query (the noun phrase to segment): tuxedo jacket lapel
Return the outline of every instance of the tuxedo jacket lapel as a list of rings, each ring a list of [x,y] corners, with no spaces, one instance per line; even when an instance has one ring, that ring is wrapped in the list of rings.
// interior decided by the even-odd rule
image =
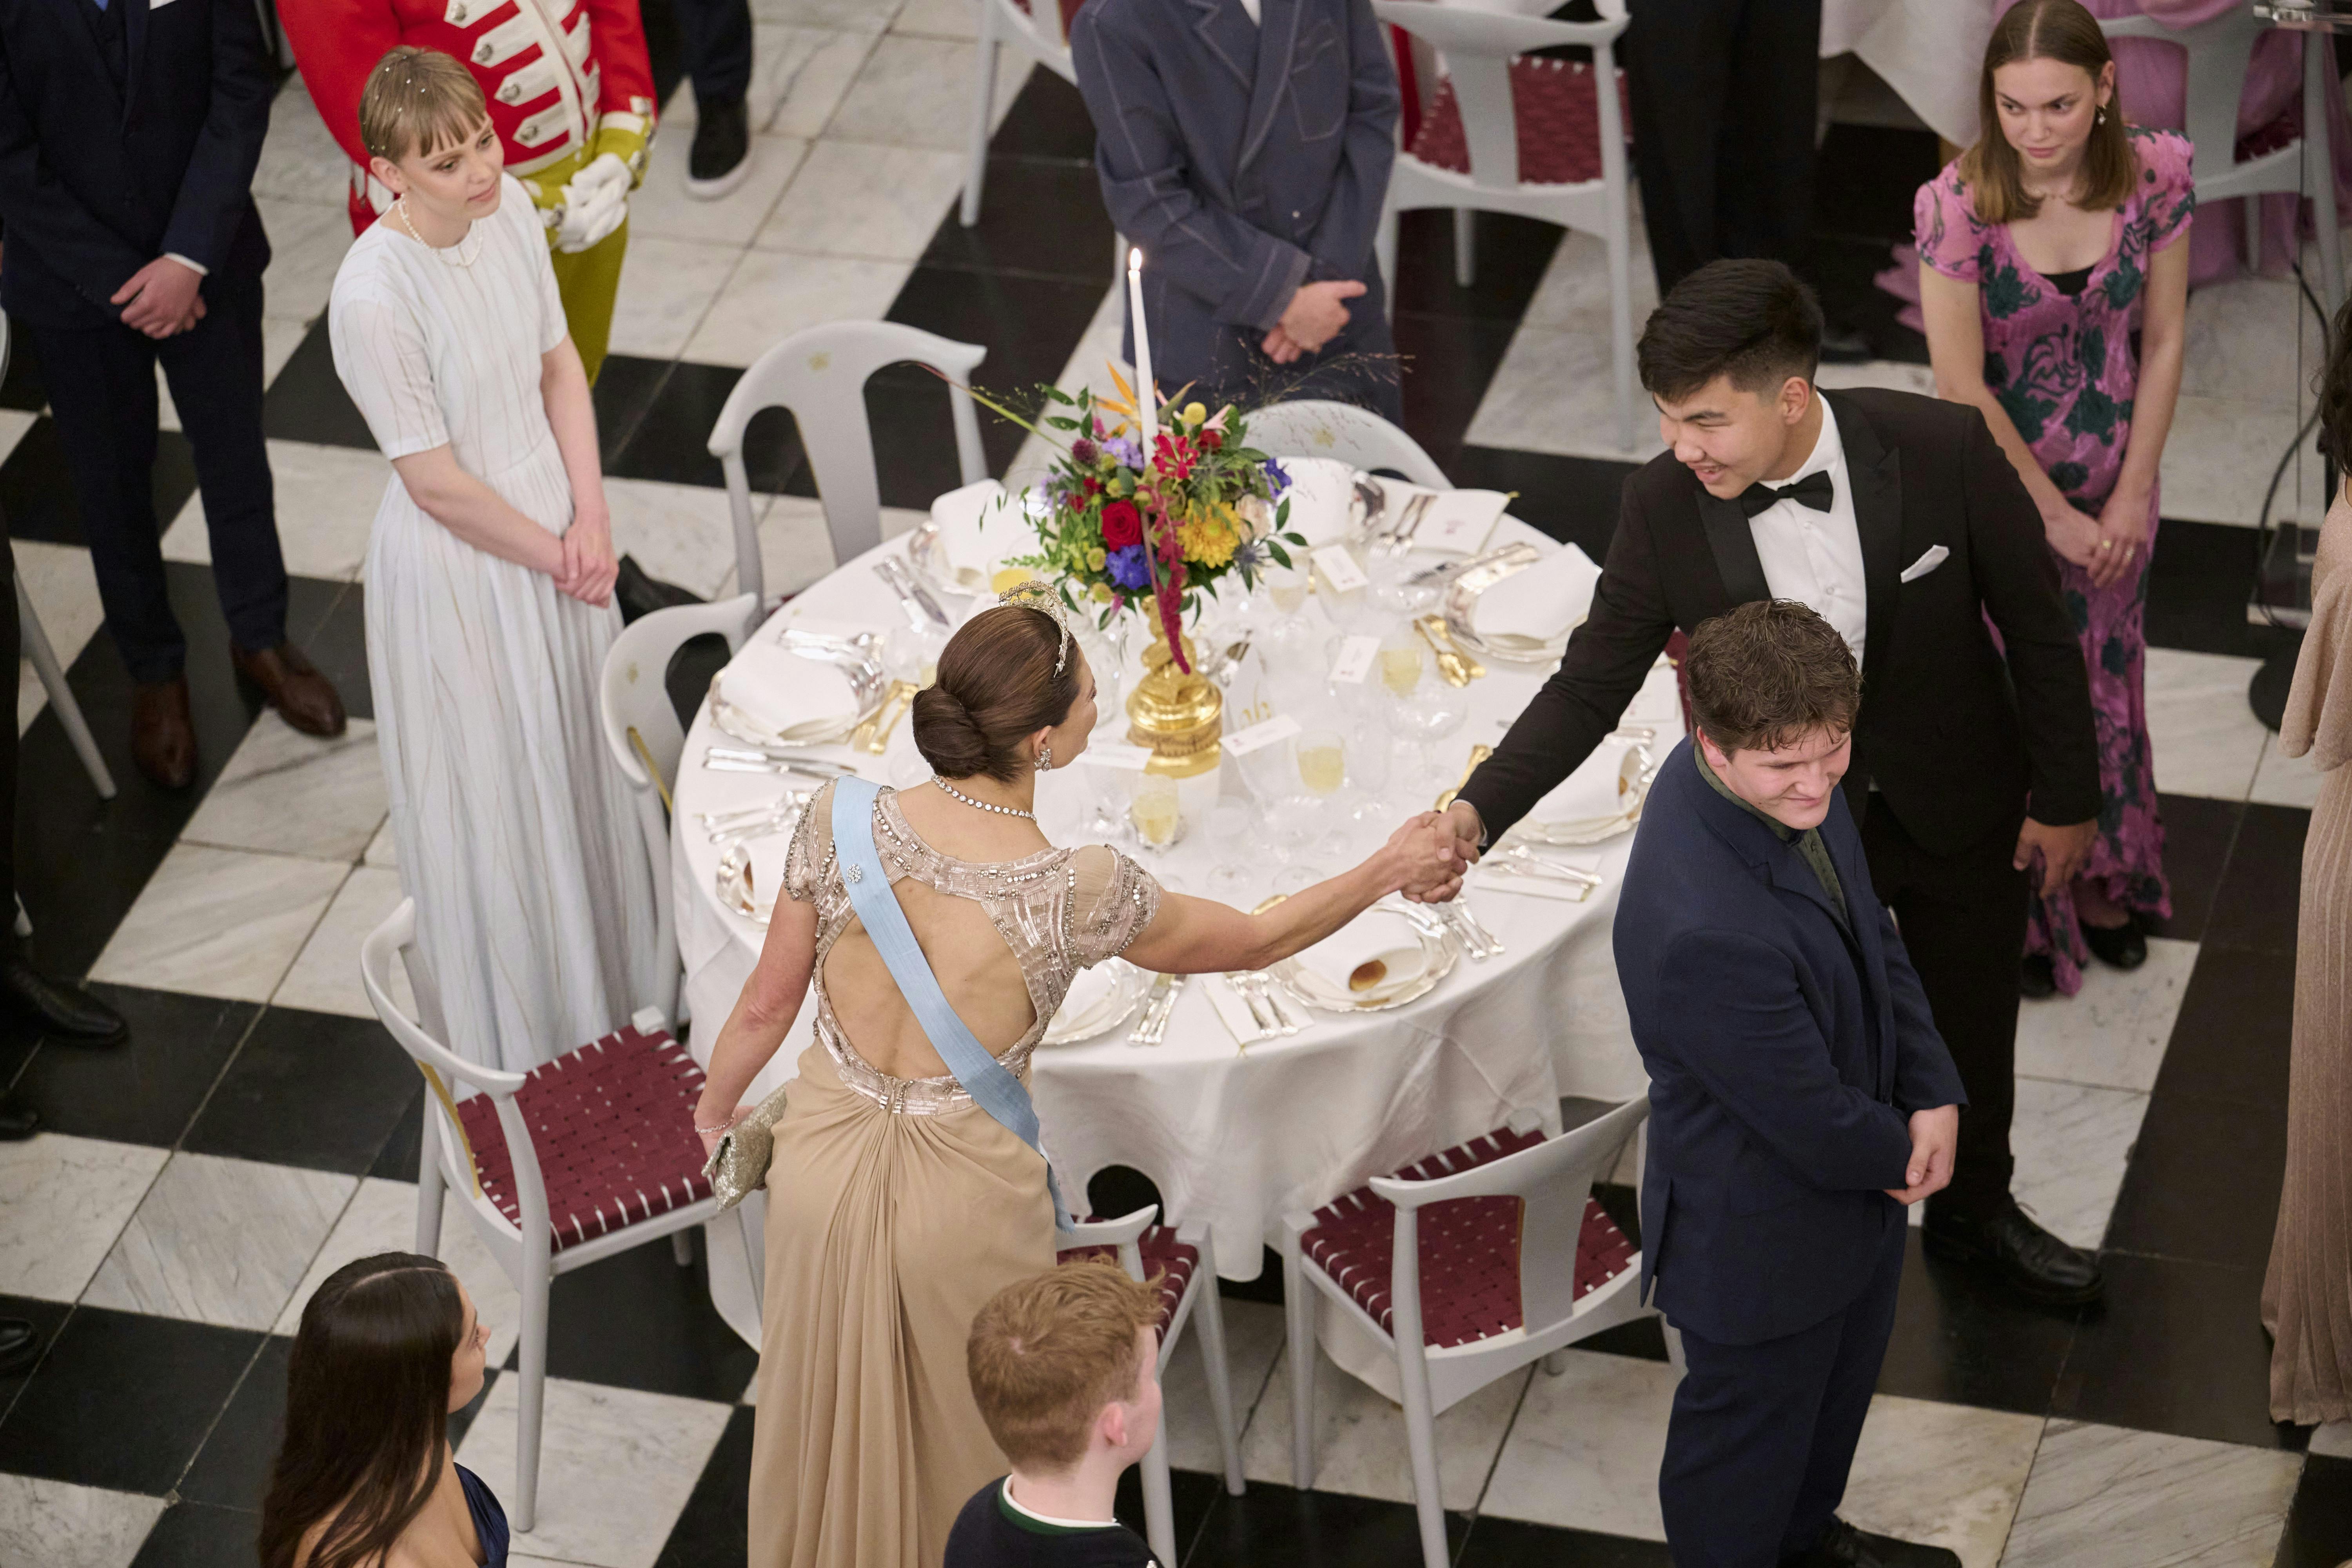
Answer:
[[[1729,606],[1771,597],[1748,521],[1737,500],[1717,499],[1693,481],[1700,517]]]
[[[1305,0],[1262,0],[1254,79],[1242,149],[1235,164],[1236,174],[1245,170],[1265,144],[1287,87],[1297,34]]]
[[[1899,450],[1886,447],[1860,409],[1836,395],[1823,394],[1835,414],[1848,472],[1864,567],[1866,604],[1864,676],[1885,668],[1895,626],[1895,612],[1900,591],[1902,537],[1902,491]]]
[[[1259,42],[1256,32],[1234,0],[1186,0],[1194,14],[1192,26],[1209,51],[1233,76],[1237,85],[1246,93],[1253,81]]]
[[[142,73],[142,60],[147,34],[149,0],[109,0],[109,5],[122,6],[126,39],[123,109],[126,121],[136,101]]]

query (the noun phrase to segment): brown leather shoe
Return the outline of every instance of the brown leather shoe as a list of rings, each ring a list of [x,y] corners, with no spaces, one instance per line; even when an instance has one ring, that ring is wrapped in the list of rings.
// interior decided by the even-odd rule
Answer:
[[[347,716],[336,689],[295,645],[286,641],[268,650],[251,652],[231,646],[232,661],[239,674],[257,686],[291,728],[309,735],[331,738],[343,733]]]
[[[134,762],[142,774],[162,789],[181,790],[192,784],[195,769],[196,746],[190,710],[189,689],[184,676],[162,682],[135,684],[133,692],[132,750]]]

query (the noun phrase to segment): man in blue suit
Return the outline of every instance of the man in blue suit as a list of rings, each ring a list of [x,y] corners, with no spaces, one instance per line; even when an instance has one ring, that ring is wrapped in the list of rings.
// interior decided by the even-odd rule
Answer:
[[[1634,1036],[1651,1079],[1652,1124],[1643,1181],[1644,1290],[1683,1338],[1687,1371],[1676,1393],[1660,1480],[1661,1512],[1678,1568],[1959,1564],[1956,1554],[1859,1531],[1835,1517],[1891,1330],[1906,1247],[1906,1208],[1949,1182],[1964,1091],[1895,926],[1873,891],[1860,837],[1839,789],[1861,700],[1860,675],[1842,634],[1802,603],[1763,598],[1698,626],[1685,662],[1696,731],[1667,759],[1648,798],[1615,921],[1613,947]]]
[[[276,87],[252,0],[0,0],[0,209],[7,237],[0,266],[0,307],[32,337],[73,479],[108,625],[134,683],[132,756],[145,776],[167,788],[193,780],[196,751],[184,675],[185,640],[170,606],[151,486],[157,430],[156,363],[162,362],[198,470],[215,580],[237,669],[298,730],[328,736],[342,731],[345,714],[332,687],[286,638],[287,584],[262,426],[262,274],[270,252],[249,193]]]
[[[1087,0],[1070,29],[1076,75],[1097,133],[1097,163],[1106,205],[1118,230],[1145,253],[1144,294],[1155,381],[1170,395],[1189,382],[1202,403],[1264,401],[1270,393],[1350,401],[1401,422],[1402,408],[1384,289],[1372,248],[1392,163],[1400,98],[1392,63],[1368,0]]]

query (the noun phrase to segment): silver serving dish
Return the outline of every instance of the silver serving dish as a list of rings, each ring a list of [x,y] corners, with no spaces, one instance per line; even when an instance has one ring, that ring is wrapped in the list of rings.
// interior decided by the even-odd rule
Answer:
[[[1533,544],[1520,540],[1480,558],[1454,574],[1446,586],[1443,605],[1445,626],[1460,648],[1480,659],[1523,667],[1549,668],[1559,664],[1574,625],[1562,630],[1557,638],[1538,643],[1516,637],[1496,638],[1480,637],[1474,625],[1477,597],[1498,582],[1536,563],[1542,556]]]

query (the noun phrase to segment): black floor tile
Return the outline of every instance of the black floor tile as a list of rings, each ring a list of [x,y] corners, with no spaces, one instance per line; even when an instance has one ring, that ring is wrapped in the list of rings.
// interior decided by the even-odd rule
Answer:
[[[2105,1246],[2112,1249],[2262,1270],[2269,1258],[2284,1164],[2285,1133],[2284,1111],[2276,1107],[2194,1096],[2174,1090],[2161,1078],[2147,1108],[2107,1232]]]
[[[36,355],[29,352],[19,353],[12,353],[7,356],[5,380],[0,380],[0,407],[37,414],[47,402],[44,379]],[[29,335],[12,329],[12,342],[20,341],[29,343]]]
[[[183,1498],[234,1509],[258,1510],[268,1488],[269,1475],[282,1440],[290,1338],[272,1335],[264,1343],[176,1489]]]
[[[1034,71],[991,139],[991,155],[1014,154],[1091,162],[1097,142],[1091,118],[1076,86],[1049,71]]]
[[[607,458],[610,476],[719,487],[725,483],[721,465],[708,450],[711,432],[730,394],[743,374],[740,369],[680,362],[675,364],[624,444]],[[777,492],[802,464],[802,456],[789,412],[774,408],[753,417],[747,430],[745,447],[747,474],[752,489]]]
[[[2261,1447],[2300,1448],[2307,1439],[2307,1430],[2276,1426],[2267,1416],[2269,1345],[2260,1321],[2261,1268],[2234,1268],[2111,1251],[2102,1257],[2108,1282],[2104,1305],[2084,1316],[2051,1409],[2051,1415],[2137,1429]]]
[[[1637,465],[1463,444],[1446,470],[1457,486],[1516,492],[1509,512],[1554,539],[1577,544],[1598,564],[1603,563],[1616,525],[1622,482]]]
[[[1242,1498],[1218,1495],[1186,1563],[1208,1568],[1419,1568],[1423,1562],[1415,1509],[1410,1504],[1255,1482]],[[1468,1516],[1447,1513],[1448,1546],[1457,1551],[1469,1531]]]
[[[2074,1331],[2074,1312],[2026,1305],[1974,1271],[1926,1258],[1916,1228],[1910,1233],[1895,1322],[1877,1385],[1882,1393],[2039,1415],[2047,1411]]]
[[[415,1067],[377,1021],[279,1007],[266,1008],[187,1136],[185,1147],[195,1152],[359,1174],[370,1170],[420,1082]]]
[[[271,384],[264,398],[264,429],[269,437],[374,450],[377,445],[362,416],[352,402],[334,369],[326,314],[322,314],[310,326],[303,341]]]
[[[1530,217],[1483,212],[1473,214],[1473,282],[1466,288],[1458,283],[1454,243],[1454,219],[1452,209],[1425,209],[1400,214],[1396,279],[1390,280],[1393,312],[1450,316],[1517,324],[1541,281],[1565,232],[1560,226]]]
[[[54,417],[43,416],[29,428],[0,466],[0,508],[5,508],[12,537],[63,544],[85,545],[79,517],[79,504]],[[197,488],[192,448],[185,437],[175,431],[160,430],[151,489],[159,529],[168,529]]]
[[[1098,178],[1090,156],[1078,159],[1050,159],[1033,156],[996,156],[989,159],[981,217],[971,228],[961,226],[960,207],[950,207],[921,258],[922,265],[1008,272],[1081,280],[1093,288],[1096,300],[1123,274],[1115,273],[1115,230],[1102,205]]]
[[[0,1318],[22,1319],[32,1323],[42,1339],[42,1354],[46,1354],[48,1345],[74,1309],[70,1305],[30,1298],[0,1295]],[[39,1367],[37,1361],[23,1369],[0,1376],[0,1418],[4,1418],[13,1401]]]
[[[1884,239],[1816,235],[1807,276],[1821,298],[1825,315],[1832,324],[1862,332],[1874,358],[1925,365],[1930,359],[1923,334],[1898,321],[1901,302],[1876,286],[1876,278],[1891,264],[1890,245]]]
[[[2255,585],[2259,540],[2254,531],[2239,526],[2167,519],[2161,521],[2150,563],[2144,625],[2148,646],[2243,657],[2265,657],[2294,640],[2293,633],[2247,624],[2246,605]]]
[[[607,466],[633,437],[648,410],[655,405],[672,370],[674,362],[608,353],[592,391],[602,451]]]
[[[305,585],[289,606],[289,637],[299,645],[320,671],[334,684],[351,718],[373,721],[373,709],[365,644],[364,587],[359,584],[327,584],[307,579],[293,580]]]
[[[2245,809],[2243,803],[2200,796],[2161,795],[2159,810],[2166,835],[2164,863],[2174,911],[2170,920],[2151,928],[2156,933],[2181,940],[2202,940]]]
[[[1871,239],[1886,246],[1912,239],[1915,199],[1919,186],[1935,177],[1943,164],[1933,132],[1833,122],[1823,138],[1818,153],[1813,221],[1816,233]]]
[[[191,1501],[179,1501],[165,1509],[132,1563],[131,1568],[252,1568],[257,1554],[259,1514]]]
[[[2282,1111],[2286,1104],[2294,1000],[2294,960],[2292,954],[2206,945],[2200,948],[2163,1061],[2157,1087],[2159,1098],[2174,1094],[2226,1099]]]
[[[737,1407],[671,1531],[656,1563],[656,1568],[703,1568],[745,1562],[748,1554],[747,1510],[755,1413],[750,1406]]]
[[[1470,425],[1515,332],[1514,322],[1466,320],[1456,317],[1401,313],[1394,320],[1395,339],[1401,360],[1402,393],[1405,428],[1449,474]]]
[[[2336,1568],[2352,1557],[2352,1459],[2315,1455],[2307,1458],[2284,1534],[2279,1543],[2274,1568]]]
[[[2311,815],[2306,809],[2248,803],[2202,940],[2209,943],[2290,953],[2294,952],[2303,845]]]
[[[418,1179],[423,1107],[425,1089],[420,1076],[393,1130],[366,1173],[378,1178],[415,1182]]]
[[[958,342],[985,346],[988,355],[972,373],[975,384],[998,401],[1021,408],[1033,401],[1034,389],[1059,377],[1108,289],[1108,240],[1104,242],[1105,277],[1039,278],[927,265],[915,268],[887,317]],[[925,374],[935,392],[909,402],[921,423],[877,422],[875,439],[881,460],[884,504],[928,506],[940,491],[959,482],[950,435],[944,385]],[[982,408],[980,419],[991,472],[1002,474],[1027,433]],[[893,371],[877,375],[869,386],[869,413],[874,411],[873,385],[909,372]]]
[[[1481,1515],[1472,1526],[1455,1561],[1457,1568],[1672,1568],[1672,1558],[1664,1543],[1625,1538]]]
[[[0,1470],[117,1489],[162,1496],[173,1488],[265,1337],[261,1333],[86,1307],[76,1310],[0,1426]]]
[[[131,1028],[127,1042],[102,1047],[50,1041],[42,1044],[13,1087],[10,1099],[38,1110],[44,1131],[164,1147],[177,1143],[259,1011],[254,1005],[147,989],[99,984],[91,992],[121,1012]]]
[[[1206,1561],[1191,1552],[1209,1512],[1224,1491],[1222,1476],[1175,1468],[1171,1469],[1171,1495],[1173,1531],[1179,1561]],[[1113,1516],[1140,1536],[1148,1536],[1139,1467],[1130,1467],[1120,1476]]]
[[[740,1399],[756,1368],[758,1355],[728,1328],[710,1304],[708,1272],[697,1230],[695,1263],[677,1267],[666,1237],[557,1277],[551,1290],[548,1370],[551,1376],[727,1403]]]

